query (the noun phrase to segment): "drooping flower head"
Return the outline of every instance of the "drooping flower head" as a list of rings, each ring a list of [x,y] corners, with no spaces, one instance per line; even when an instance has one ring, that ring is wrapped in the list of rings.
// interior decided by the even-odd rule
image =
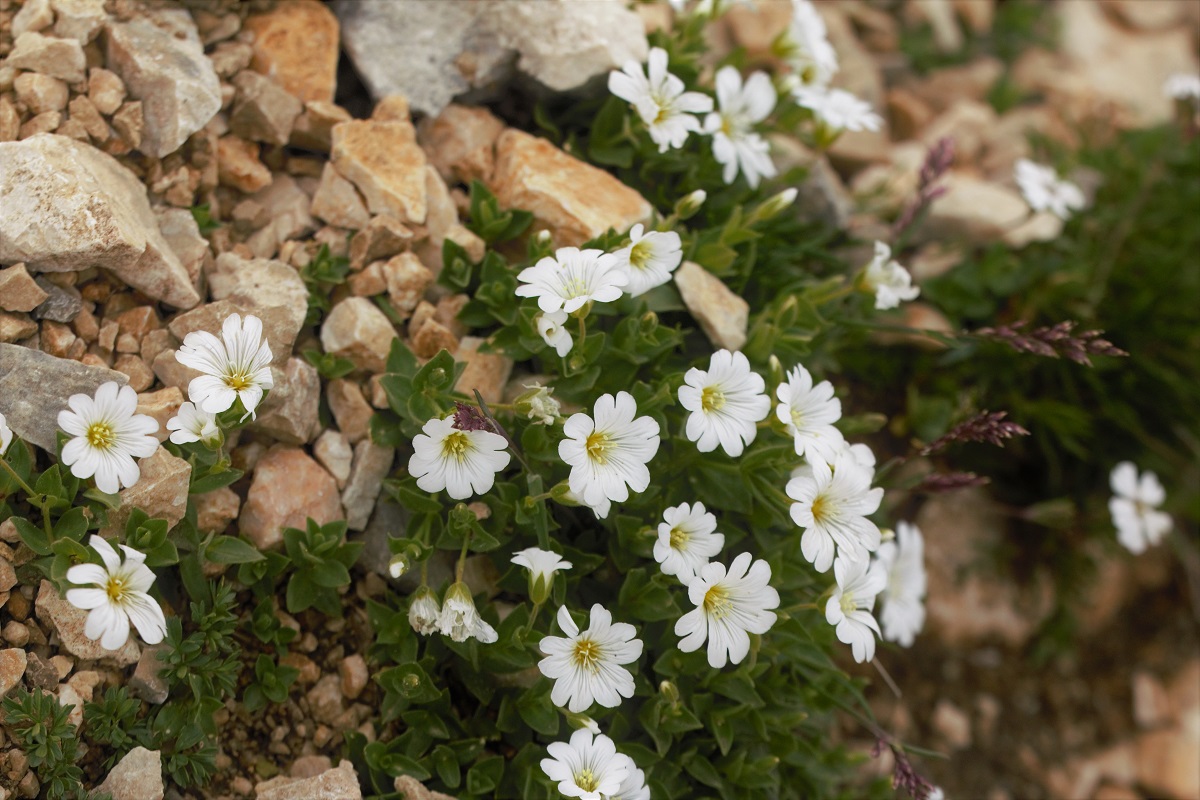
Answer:
[[[835,135],[843,131],[878,131],[882,127],[883,119],[873,111],[870,104],[847,91],[840,89],[808,88],[801,87],[794,91],[794,98],[799,106],[810,109],[816,118],[830,133]]]
[[[735,67],[727,66],[718,71],[715,81],[719,110],[708,115],[704,124],[704,132],[713,135],[713,153],[716,160],[723,165],[723,180],[728,184],[733,183],[740,171],[751,188],[757,188],[761,179],[773,177],[777,172],[770,157],[768,143],[754,130],[754,126],[764,120],[774,109],[777,99],[777,95],[769,77],[764,72],[754,72],[743,85],[741,75]]]
[[[659,152],[682,147],[689,134],[700,130],[700,119],[694,115],[711,111],[713,99],[701,93],[686,91],[682,80],[668,72],[668,55],[664,49],[657,47],[650,49],[646,73],[638,62],[628,61],[621,71],[609,72],[608,87],[612,94],[630,103],[646,125],[651,139],[659,146]]]
[[[536,382],[522,385],[526,391],[517,396],[513,401],[514,411],[525,416],[535,424],[550,425],[556,423],[560,416],[561,405],[553,396],[554,388],[543,386]]]
[[[880,617],[883,628],[883,638],[909,648],[923,626],[925,618],[924,598],[927,584],[922,533],[915,525],[902,521],[898,523],[895,540],[883,542],[877,552],[877,560],[886,577],[886,584],[881,595],[882,607]]]
[[[1038,164],[1027,159],[1019,159],[1014,166],[1014,176],[1021,193],[1032,210],[1036,212],[1048,211],[1065,220],[1075,211],[1082,209],[1085,205],[1085,199],[1081,189],[1074,183],[1060,179],[1055,171],[1050,167]]]
[[[560,607],[557,617],[558,624],[566,637],[545,636],[540,640],[539,647],[546,657],[537,664],[541,673],[555,682],[550,695],[553,703],[576,713],[584,712],[595,702],[606,708],[616,708],[623,698],[632,697],[635,689],[633,676],[625,665],[633,663],[641,656],[643,644],[636,636],[636,629],[628,623],[613,623],[611,613],[598,603],[591,607],[589,627],[581,632],[566,607]]]
[[[160,606],[148,593],[156,575],[145,565],[145,555],[125,545],[120,546],[126,556],[123,561],[109,543],[96,534],[89,537],[89,545],[102,559],[104,566],[89,563],[72,566],[65,575],[70,583],[90,586],[66,591],[66,600],[77,608],[89,611],[84,631],[89,640],[99,639],[102,647],[108,650],[119,650],[128,640],[131,621],[146,644],[158,644],[164,639],[166,631],[165,617]]]
[[[8,424],[4,415],[0,412],[0,457],[4,456],[13,439],[14,435]]]
[[[1137,468],[1132,462],[1124,461],[1116,465],[1110,474],[1110,485],[1114,495],[1108,502],[1109,509],[1120,543],[1133,553],[1140,554],[1149,546],[1156,545],[1173,526],[1172,517],[1159,509],[1165,499],[1165,492],[1155,473],[1147,471],[1139,477]]]
[[[413,593],[408,612],[408,620],[411,627],[418,633],[424,635],[431,635],[439,630],[439,622],[441,614],[441,608],[436,595],[429,587],[423,584]]]
[[[570,332],[565,328],[568,318],[568,313],[562,310],[539,314],[535,319],[535,324],[538,332],[547,345],[555,350],[559,357],[565,357],[571,350],[573,346],[573,339]]]
[[[859,467],[848,452],[840,452],[832,465],[821,459],[810,462],[812,473],[810,477],[794,477],[787,483],[786,492],[794,501],[789,510],[794,523],[805,529],[801,539],[801,549],[804,556],[820,572],[827,572],[837,555],[850,562],[868,561],[868,553],[878,549],[882,537],[879,528],[866,517],[877,510],[883,496],[883,488],[870,488],[871,474]]]
[[[110,381],[101,385],[93,398],[83,394],[72,395],[68,400],[69,410],[59,411],[58,426],[72,437],[62,448],[62,463],[70,468],[72,475],[82,479],[94,477],[100,491],[111,494],[137,483],[140,477],[140,469],[133,459],[151,456],[160,445],[153,435],[158,429],[158,422],[147,415],[136,414],[137,396],[133,389]]]
[[[485,644],[494,643],[498,638],[495,629],[480,616],[476,608],[472,594],[466,584],[460,581],[451,585],[446,592],[438,620],[438,629],[442,635],[449,636],[454,642],[462,642],[472,637]]]
[[[632,297],[637,297],[651,289],[669,282],[672,274],[682,261],[682,249],[680,235],[673,231],[645,231],[644,225],[639,223],[630,230],[630,244],[614,253],[620,269],[627,277],[625,291]]]
[[[176,415],[167,421],[166,428],[171,431],[170,441],[179,445],[196,442],[214,442],[222,439],[222,433],[216,419],[216,415],[198,408],[191,402],[185,402],[180,407]]]
[[[587,505],[596,508],[604,501],[623,502],[628,499],[629,491],[642,492],[649,486],[650,474],[646,465],[658,451],[660,440],[658,423],[649,416],[637,417],[636,401],[628,392],[620,391],[616,396],[605,394],[598,398],[594,407],[594,417],[581,412],[572,415],[564,424],[563,431],[566,437],[559,445],[559,457],[572,468],[568,480],[569,489]]]
[[[787,380],[780,383],[776,390],[776,396],[779,402],[776,407],[776,415],[793,437],[795,452],[810,461],[821,459],[832,462],[844,442],[844,437],[833,424],[841,417],[841,402],[835,397],[832,384],[826,380],[814,386],[811,374],[800,364],[787,373]]]
[[[215,414],[228,410],[240,398],[247,415],[253,416],[266,391],[274,387],[270,368],[272,353],[263,335],[262,322],[257,316],[233,313],[224,320],[221,339],[206,331],[194,331],[188,334],[175,357],[179,363],[205,373],[189,382],[188,392],[190,400],[203,410]]]
[[[575,730],[569,742],[553,742],[547,748],[550,758],[542,759],[540,765],[544,773],[552,780],[557,782],[558,791],[564,796],[580,798],[584,800],[605,800],[617,792],[627,777],[629,761],[618,754],[612,739],[602,734],[595,735],[588,729]]]
[[[535,266],[523,269],[516,278],[523,284],[516,289],[516,296],[536,298],[540,309],[546,313],[558,311],[573,313],[589,302],[611,302],[620,298],[627,279],[619,267],[615,256],[596,249],[581,250],[573,246],[557,249],[554,257],[541,258]]]
[[[692,367],[684,376],[684,383],[678,391],[678,398],[681,405],[690,412],[685,429],[686,438],[696,443],[699,452],[711,452],[719,445],[730,456],[739,457],[746,446],[756,440],[757,424],[769,414],[771,402],[765,391],[765,383],[762,377],[751,371],[749,361],[743,353],[721,349],[711,356],[707,371]]]
[[[558,553],[533,547],[513,554],[511,563],[529,569],[529,588],[531,599],[538,604],[542,604],[548,599],[553,586],[554,576],[558,570],[566,570],[572,567],[571,562],[565,561]]]
[[[859,663],[864,663],[873,659],[879,627],[872,613],[876,597],[883,589],[888,579],[879,562],[861,561],[849,561],[839,557],[834,564],[836,587],[826,606],[826,617],[829,624],[836,626],[836,634],[839,641],[851,645],[854,659]]]
[[[920,288],[912,285],[912,278],[909,272],[897,261],[891,258],[891,248],[883,242],[876,241],[874,256],[863,273],[863,286],[875,295],[875,308],[880,311],[897,307],[901,301],[911,301],[919,295]]]
[[[489,491],[493,486],[496,474],[508,466],[511,456],[507,450],[508,442],[503,436],[486,430],[461,430],[455,426],[455,420],[452,416],[441,419],[435,418],[428,421],[413,441],[414,452],[409,461],[408,468],[410,474],[417,478],[417,485],[425,491],[436,492],[444,489],[451,498],[458,500]]]
[[[653,549],[654,558],[659,563],[664,574],[676,576],[685,585],[689,585],[710,561],[723,547],[725,539],[724,534],[716,532],[717,520],[700,502],[692,504],[685,503],[666,509],[663,513],[663,522],[658,525],[658,536]]]
[[[827,30],[823,20],[813,4],[807,0],[793,0],[793,14],[789,27],[780,42],[783,57],[792,69],[797,87],[814,88],[826,88],[838,70],[837,54],[827,38]]]
[[[753,561],[750,553],[743,553],[735,558],[727,570],[724,564],[713,562],[706,565],[688,587],[689,598],[696,608],[686,613],[677,622],[673,631],[682,638],[679,644],[681,652],[694,652],[708,640],[707,655],[709,665],[720,670],[728,663],[738,664],[747,656],[750,645],[749,634],[763,634],[774,624],[779,603],[779,593],[770,585],[771,567],[765,560]]]

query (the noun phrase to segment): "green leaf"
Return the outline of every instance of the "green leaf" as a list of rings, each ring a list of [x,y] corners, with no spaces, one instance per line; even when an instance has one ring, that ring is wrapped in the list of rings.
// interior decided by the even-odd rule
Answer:
[[[236,564],[251,563],[264,560],[265,556],[252,544],[242,539],[229,536],[218,535],[209,543],[204,553],[206,559],[211,562],[221,564]]]
[[[210,471],[206,473],[193,474],[189,490],[189,494],[205,494],[230,485],[243,476],[243,471],[225,465],[217,471]]]

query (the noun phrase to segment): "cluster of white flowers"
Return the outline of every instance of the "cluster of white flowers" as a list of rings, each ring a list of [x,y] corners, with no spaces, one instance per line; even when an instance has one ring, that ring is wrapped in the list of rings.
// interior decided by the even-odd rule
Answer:
[[[1027,159],[1019,159],[1014,166],[1014,178],[1026,202],[1034,212],[1049,211],[1064,220],[1070,217],[1073,212],[1082,209],[1085,205],[1085,200],[1082,190],[1074,183],[1060,179],[1053,168],[1035,163]]]
[[[793,0],[793,15],[788,29],[780,43],[783,57],[793,71],[784,80],[798,105],[811,111],[820,129],[818,140],[830,141],[843,131],[878,131],[884,122],[867,102],[844,90],[832,88],[831,83],[838,70],[837,55],[828,39],[826,27],[814,4],[808,0]]]
[[[434,592],[423,584],[413,593],[409,607],[408,620],[414,630],[423,635],[439,633],[461,643],[472,637],[483,643],[489,644],[497,641],[498,636],[494,628],[482,618],[477,609],[471,591],[465,583],[459,580],[449,586],[441,604]]]
[[[884,310],[898,307],[902,301],[911,301],[919,295],[920,288],[912,285],[912,278],[909,272],[892,257],[891,248],[885,243],[876,241],[874,257],[864,271],[862,281],[865,289],[875,294],[875,309]]]
[[[557,782],[557,788],[562,795],[587,800],[649,800],[650,796],[643,773],[628,756],[617,752],[615,744],[609,737],[585,729],[575,730],[568,742],[552,742],[547,748],[550,757],[541,761],[541,768],[550,779]]]

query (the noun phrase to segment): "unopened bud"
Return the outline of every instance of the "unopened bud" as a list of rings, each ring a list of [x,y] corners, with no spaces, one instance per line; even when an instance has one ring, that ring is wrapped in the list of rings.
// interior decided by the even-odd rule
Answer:
[[[768,374],[770,381],[770,385],[777,385],[781,383],[785,380],[785,371],[778,357],[771,353],[768,359]]]
[[[880,528],[881,538],[881,542],[893,541],[896,538],[896,534],[894,530],[890,528]]]
[[[752,212],[747,221],[750,224],[767,221],[775,217],[794,203],[798,195],[798,190],[792,187],[778,193],[765,201]]]
[[[673,706],[678,706],[681,698],[678,689],[674,683],[668,680],[665,680],[660,683],[659,690],[665,700]]]
[[[411,562],[406,554],[397,554],[390,560],[388,568],[389,575],[394,579],[398,579],[408,571],[411,566]]]
[[[579,730],[587,730],[596,735],[600,735],[600,729],[596,721],[586,714],[571,712],[566,710],[560,709],[566,717],[568,724],[572,729]]]
[[[571,491],[568,483],[565,479],[554,486],[550,490],[550,495],[554,500],[562,505],[570,507],[577,507],[583,505],[579,498]]]
[[[640,322],[640,329],[643,336],[648,335],[654,332],[658,326],[658,315],[651,311],[642,316]]]
[[[685,220],[696,214],[707,199],[707,195],[705,191],[701,189],[697,189],[679,200],[677,202],[674,209],[675,216],[680,220]]]

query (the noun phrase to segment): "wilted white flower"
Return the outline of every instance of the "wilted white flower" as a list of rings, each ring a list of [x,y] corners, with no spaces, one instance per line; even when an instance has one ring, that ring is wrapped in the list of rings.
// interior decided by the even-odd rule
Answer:
[[[1110,485],[1114,495],[1108,502],[1109,509],[1120,543],[1135,554],[1140,554],[1149,546],[1156,545],[1173,526],[1172,517],[1159,509],[1165,499],[1165,492],[1155,473],[1146,470],[1139,478],[1137,468],[1132,462],[1124,461],[1116,465],[1110,474]]]
[[[423,635],[431,635],[439,630],[440,619],[442,610],[435,593],[427,586],[423,584],[413,593],[408,612],[408,620],[411,627],[417,632]]]
[[[13,432],[9,427],[4,415],[0,412],[0,457],[5,454],[13,439]]]
[[[549,425],[554,424],[560,416],[560,404],[553,396],[553,388],[543,386],[535,382],[534,384],[521,384],[526,391],[517,396],[513,401],[514,409],[518,414],[523,414],[536,424]]]
[[[493,627],[481,618],[477,610],[470,590],[465,583],[460,581],[453,584],[447,589],[438,620],[438,629],[442,635],[449,636],[453,641],[462,642],[472,637],[485,644],[495,643],[498,637]]]
[[[595,702],[606,708],[616,708],[623,698],[633,697],[635,680],[625,665],[635,662],[642,654],[643,644],[636,636],[636,629],[628,623],[613,623],[611,613],[598,603],[591,607],[589,627],[581,632],[565,607],[560,607],[557,617],[559,627],[567,637],[546,636],[540,640],[539,648],[546,657],[537,664],[541,673],[555,682],[550,695],[553,703],[577,713],[585,711]]]
[[[1086,203],[1081,189],[1074,183],[1060,179],[1055,171],[1050,167],[1038,164],[1027,159],[1019,159],[1014,166],[1014,177],[1021,192],[1031,209],[1036,212],[1049,211],[1064,220],[1068,218],[1072,212],[1083,208]]]
[[[708,115],[704,124],[704,132],[713,135],[713,156],[723,167],[723,179],[728,185],[734,182],[740,170],[751,188],[757,188],[761,179],[773,177],[776,173],[766,140],[753,130],[753,126],[768,117],[776,105],[777,95],[769,77],[764,72],[754,72],[744,84],[736,67],[727,66],[718,71],[715,81],[719,110]]]
[[[571,562],[566,561],[557,553],[534,547],[514,553],[510,563],[526,568],[529,572],[529,588],[531,597],[535,603],[540,604],[547,600],[553,586],[554,576],[558,570],[566,570],[572,567]]]
[[[696,442],[699,452],[712,452],[719,444],[729,456],[739,457],[746,446],[756,439],[757,423],[766,418],[770,410],[770,399],[765,393],[765,383],[762,377],[751,371],[748,359],[743,353],[721,349],[711,356],[707,372],[696,367],[689,369],[678,392],[679,403],[691,413],[686,421],[685,434],[689,440]]]
[[[124,562],[109,543],[99,536],[91,535],[88,544],[102,559],[104,566],[89,563],[72,566],[66,573],[67,580],[74,584],[90,585],[90,588],[73,588],[66,592],[66,600],[76,608],[89,611],[83,632],[91,640],[100,639],[101,646],[107,650],[118,650],[128,641],[131,621],[146,644],[158,644],[164,639],[166,631],[165,617],[161,608],[148,592],[156,577],[145,564],[145,555],[125,545],[120,545],[125,555]]]
[[[83,394],[72,395],[68,400],[69,410],[59,411],[58,426],[72,437],[62,448],[62,463],[70,468],[72,475],[82,479],[95,477],[96,486],[103,492],[111,494],[137,483],[141,472],[133,459],[149,457],[160,446],[153,435],[159,428],[158,422],[147,415],[136,414],[137,396],[132,388],[109,381],[101,385],[93,398]]]
[[[797,87],[821,88],[827,87],[838,69],[837,54],[828,40],[826,27],[815,7],[809,0],[793,0],[793,14],[789,27],[782,40],[784,58],[792,69]]]
[[[410,474],[417,478],[417,485],[426,492],[435,492],[445,489],[451,498],[458,500],[489,491],[493,486],[496,474],[508,466],[511,457],[507,450],[508,444],[504,437],[492,432],[483,430],[461,430],[455,427],[455,420],[453,416],[442,419],[435,418],[428,421],[413,441],[414,452],[409,461],[408,468]]]
[[[622,754],[618,754],[618,759],[623,759],[628,771],[625,778],[616,792],[608,796],[607,800],[651,800],[650,790],[646,785],[644,771],[638,768],[631,758]]]
[[[851,645],[855,662],[863,663],[873,659],[879,627],[871,613],[877,596],[883,589],[887,580],[886,574],[877,562],[864,561],[849,561],[839,557],[834,564],[836,587],[826,606],[826,617],[829,624],[836,626],[836,634],[839,641]]]
[[[565,328],[568,318],[568,312],[561,310],[539,314],[535,320],[537,331],[547,345],[554,349],[560,357],[565,357],[571,350],[573,346],[573,339],[569,331]]]
[[[787,380],[780,383],[776,390],[776,396],[779,402],[776,408],[776,415],[793,437],[796,454],[803,456],[811,462],[817,459],[833,461],[844,442],[844,437],[833,424],[841,417],[841,405],[830,382],[825,380],[814,386],[811,374],[800,364],[787,373]]]
[[[546,313],[561,311],[572,313],[591,301],[610,302],[617,300],[621,295],[627,279],[619,267],[616,257],[596,249],[581,250],[573,246],[557,249],[554,257],[541,258],[535,266],[523,269],[516,278],[523,284],[516,289],[516,296],[537,298],[539,308]]]
[[[629,491],[642,492],[649,486],[650,474],[646,465],[657,453],[660,442],[658,422],[648,416],[637,417],[636,400],[627,392],[621,391],[615,396],[605,393],[594,404],[594,418],[582,412],[574,414],[563,424],[565,439],[559,443],[559,457],[572,468],[568,478],[569,489],[587,505],[596,508],[604,500],[623,502],[628,499]]]
[[[684,585],[689,585],[697,575],[723,547],[725,539],[724,534],[716,532],[717,520],[700,502],[690,505],[686,503],[666,509],[663,513],[664,521],[658,525],[658,536],[653,549],[654,558],[659,563],[664,574],[677,576]]]
[[[671,231],[645,231],[644,225],[639,223],[630,230],[630,244],[614,253],[620,268],[627,278],[625,290],[631,297],[636,297],[658,286],[669,282],[672,273],[682,261],[681,239],[678,233]]]
[[[696,114],[712,111],[712,98],[698,92],[686,92],[683,81],[668,72],[668,55],[665,50],[657,47],[650,49],[646,73],[638,62],[628,61],[621,72],[613,71],[609,73],[608,88],[611,93],[630,103],[647,126],[649,134],[661,152],[682,146],[690,133],[700,131],[700,121]]]
[[[189,382],[188,392],[190,400],[203,410],[216,414],[231,408],[240,398],[247,415],[252,416],[266,391],[274,387],[270,368],[272,353],[263,335],[262,321],[257,317],[249,314],[244,319],[235,312],[224,320],[221,339],[206,331],[194,331],[188,334],[175,357],[179,363],[205,373]]]
[[[882,535],[876,525],[865,517],[877,510],[883,496],[883,488],[870,488],[871,475],[861,468],[845,453],[839,453],[832,466],[822,459],[811,461],[812,476],[792,478],[786,486],[786,493],[795,501],[790,508],[790,515],[795,523],[805,529],[801,539],[801,549],[805,558],[812,563],[818,572],[826,572],[832,564],[835,554],[850,562],[868,561],[868,553],[878,549]]]
[[[738,664],[747,656],[750,644],[749,634],[763,634],[777,621],[774,611],[779,605],[779,593],[770,585],[771,567],[765,560],[752,561],[751,553],[742,553],[734,559],[727,571],[724,564],[713,562],[706,565],[688,587],[689,598],[696,608],[686,613],[677,622],[673,631],[682,638],[679,644],[681,652],[693,652],[708,641],[707,655],[710,666],[719,669],[729,663]]]
[[[899,644],[904,647],[911,647],[925,620],[924,598],[927,584],[922,533],[915,525],[902,521],[897,526],[896,540],[882,542],[877,553],[877,560],[886,577],[886,584],[881,596],[882,607],[880,617],[885,639]]]
[[[630,762],[616,752],[615,744],[610,738],[602,734],[594,735],[590,730],[580,729],[573,733],[569,742],[555,742],[548,745],[547,750],[551,757],[540,761],[540,765],[543,771],[552,781],[556,781],[558,790],[563,796],[580,798],[584,800],[605,800],[618,791],[627,776]]]
[[[1169,76],[1164,83],[1163,91],[1166,96],[1176,100],[1183,101],[1200,102],[1200,75],[1185,73],[1176,73]]]
[[[871,109],[871,105],[852,94],[840,89],[805,88],[801,87],[794,91],[795,100],[799,106],[810,109],[821,123],[832,131],[878,131],[882,127],[883,119]]]
[[[184,402],[180,407],[176,415],[167,421],[166,428],[172,432],[169,440],[178,445],[200,441],[206,443],[221,438],[222,434],[216,420],[215,414],[198,409],[192,402]]]
[[[912,277],[906,269],[891,257],[891,249],[886,243],[876,241],[874,257],[863,274],[863,282],[867,290],[875,293],[875,308],[880,311],[897,307],[901,301],[911,301],[919,295],[920,288],[912,285]]]

